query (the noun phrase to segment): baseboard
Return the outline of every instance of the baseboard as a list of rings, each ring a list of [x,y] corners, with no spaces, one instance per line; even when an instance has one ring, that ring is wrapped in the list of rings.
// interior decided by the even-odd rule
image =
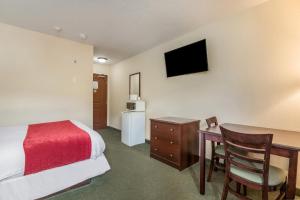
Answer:
[[[121,131],[121,130],[111,126],[107,126],[107,127],[116,131],[122,132]]]
[[[296,195],[299,196],[300,196],[300,188],[296,188]]]
[[[121,130],[111,126],[107,126],[107,128],[113,129],[113,130],[121,132]],[[146,139],[145,142],[148,144],[150,144],[150,140]]]

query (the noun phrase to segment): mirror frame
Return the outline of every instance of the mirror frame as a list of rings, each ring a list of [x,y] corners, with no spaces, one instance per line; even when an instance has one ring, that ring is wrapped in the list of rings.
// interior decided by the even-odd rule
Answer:
[[[139,79],[139,92],[138,97],[141,97],[141,72],[137,72],[137,73],[130,74],[129,77],[129,96],[131,93],[131,77],[135,75],[138,75]]]

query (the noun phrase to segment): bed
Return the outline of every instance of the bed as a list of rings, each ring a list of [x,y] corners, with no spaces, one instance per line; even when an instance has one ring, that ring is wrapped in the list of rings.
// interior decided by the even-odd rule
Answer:
[[[58,192],[94,177],[102,174],[111,169],[103,153],[105,149],[105,144],[101,136],[97,133],[78,121],[70,120],[69,122],[89,135],[91,147],[89,157],[86,159],[75,162],[69,164],[35,172],[26,174],[25,163],[27,164],[27,157],[24,144],[28,136],[29,126],[5,127],[0,127],[0,200],[27,200],[38,199]]]

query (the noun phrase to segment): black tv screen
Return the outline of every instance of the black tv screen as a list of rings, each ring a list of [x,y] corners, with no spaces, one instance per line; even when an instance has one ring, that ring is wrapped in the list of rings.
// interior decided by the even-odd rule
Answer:
[[[179,75],[208,71],[207,51],[206,48],[206,40],[202,40],[191,44],[165,53],[165,61],[166,65],[167,77],[179,76]]]

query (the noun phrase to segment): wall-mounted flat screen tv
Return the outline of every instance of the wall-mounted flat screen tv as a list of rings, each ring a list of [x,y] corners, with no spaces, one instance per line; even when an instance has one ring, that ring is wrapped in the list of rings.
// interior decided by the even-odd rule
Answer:
[[[207,51],[206,48],[206,40],[202,40],[191,44],[165,53],[165,61],[166,65],[167,77],[170,77],[199,72],[208,71]]]

